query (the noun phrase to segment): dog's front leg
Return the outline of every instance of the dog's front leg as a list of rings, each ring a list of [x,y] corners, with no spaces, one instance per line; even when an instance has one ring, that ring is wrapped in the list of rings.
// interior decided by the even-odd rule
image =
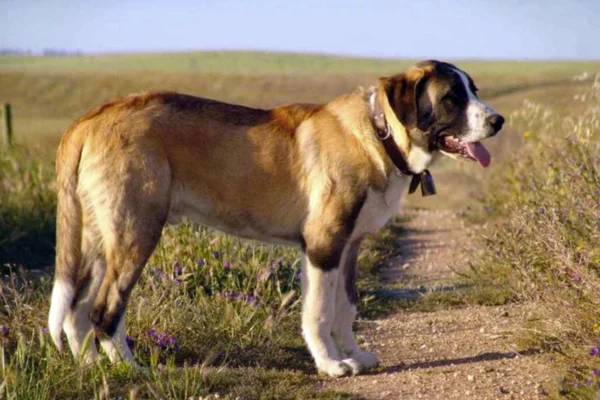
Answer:
[[[352,370],[350,366],[342,361],[332,337],[332,329],[335,316],[335,297],[338,278],[338,267],[329,270],[325,270],[313,262],[308,255],[304,255],[302,273],[302,293],[303,297],[302,318],[302,328],[303,336],[319,372],[334,377],[339,377],[349,374]]]
[[[339,350],[346,359],[342,360],[346,363],[352,366],[353,374],[355,374],[378,365],[378,361],[374,354],[361,350],[356,342],[353,330],[353,324],[357,315],[358,294],[356,286],[356,282],[358,275],[358,267],[357,263],[360,245],[360,240],[354,240],[347,244],[341,259],[338,276],[338,280],[335,303],[336,303],[335,318],[333,329],[333,334],[334,340]]]
[[[345,202],[338,198],[334,197],[319,212],[309,218],[304,227],[303,236],[304,241],[303,256],[302,281],[303,308],[302,313],[302,332],[305,340],[319,372],[334,377],[338,377],[357,372],[357,367],[343,360],[334,342],[332,335],[336,309],[336,295],[340,271],[339,264],[348,240],[351,236],[355,219],[362,205],[362,200],[354,200]]]

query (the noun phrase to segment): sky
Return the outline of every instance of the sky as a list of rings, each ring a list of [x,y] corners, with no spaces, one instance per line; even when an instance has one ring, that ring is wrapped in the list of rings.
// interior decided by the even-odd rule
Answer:
[[[86,53],[209,50],[257,50],[303,52],[380,57],[498,59],[600,59],[600,0],[448,0],[367,1],[347,0],[303,0],[297,1],[275,0],[95,0],[0,0],[0,48],[21,48],[38,52],[46,48],[76,50]]]

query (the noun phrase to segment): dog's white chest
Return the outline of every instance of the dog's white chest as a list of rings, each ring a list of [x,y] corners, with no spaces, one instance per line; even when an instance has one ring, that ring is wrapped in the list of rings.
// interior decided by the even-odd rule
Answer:
[[[357,219],[352,236],[356,238],[375,232],[382,228],[388,220],[400,211],[400,205],[403,194],[407,189],[411,177],[394,175],[390,179],[387,189],[383,192],[379,192],[369,189],[366,200]]]

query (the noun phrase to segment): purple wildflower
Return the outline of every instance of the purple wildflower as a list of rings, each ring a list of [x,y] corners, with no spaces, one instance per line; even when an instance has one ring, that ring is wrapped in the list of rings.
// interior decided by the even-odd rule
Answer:
[[[46,327],[42,327],[42,332],[43,334],[47,334],[48,332],[48,328]]]
[[[169,342],[169,337],[167,333],[166,332],[162,332],[158,337],[158,339],[157,344],[158,344],[162,347],[167,347]]]
[[[538,210],[538,214],[542,215],[546,213],[546,208],[542,206],[542,208],[541,206]]]
[[[593,375],[599,377],[600,377],[600,369],[593,369],[592,372]]]
[[[221,255],[219,250],[213,252],[213,257],[217,259],[219,259]]]
[[[590,356],[594,357],[600,354],[600,348],[599,350],[598,345],[594,345],[589,351]]]
[[[249,296],[246,296],[246,302],[251,304],[255,302],[255,296],[251,295],[247,295]]]
[[[592,379],[588,379],[586,382],[588,386],[591,386],[589,387],[593,386],[593,381]]]
[[[4,335],[2,336],[7,336],[9,334],[10,330],[11,329],[7,326],[4,325],[0,327],[0,334]]]
[[[159,347],[163,349],[168,349],[177,350],[178,346],[176,342],[176,338],[174,336],[170,336],[167,332],[163,332],[159,334],[157,333],[156,329],[153,328],[148,331],[150,338],[158,348]]]
[[[177,286],[178,284],[178,286],[182,284],[182,280],[180,279],[174,279],[173,283],[174,282]]]
[[[200,258],[197,263],[197,265],[201,267],[205,265],[206,263],[206,259],[204,258]]]
[[[181,275],[183,272],[183,266],[181,266],[177,261],[174,265],[174,270],[176,275]]]
[[[580,275],[575,272],[574,271],[571,275],[572,280],[575,282],[581,282],[582,279]]]
[[[489,205],[487,206],[484,207],[484,208],[486,212],[491,213],[493,211],[493,207]]]
[[[229,261],[225,261],[223,265],[224,269],[226,270],[230,270],[231,266],[230,262]]]
[[[164,279],[164,274],[161,268],[157,267],[154,272],[156,279],[157,277],[159,281]]]
[[[135,345],[135,340],[128,335],[126,335],[126,344],[127,344],[129,348],[133,348]]]
[[[235,291],[230,291],[226,293],[226,297],[228,297],[235,300],[236,299],[239,297],[240,297],[240,293],[234,292]]]

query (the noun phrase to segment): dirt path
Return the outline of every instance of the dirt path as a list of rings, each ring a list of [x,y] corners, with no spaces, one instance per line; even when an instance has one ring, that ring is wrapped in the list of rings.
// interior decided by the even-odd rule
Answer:
[[[324,386],[356,394],[365,399],[527,399],[545,398],[544,391],[539,385],[550,377],[550,371],[545,365],[546,356],[517,346],[514,335],[531,316],[532,305],[511,305],[499,307],[474,307],[427,312],[408,312],[400,310],[380,320],[362,320],[358,325],[367,346],[376,352],[382,364],[379,370],[371,374],[324,382]],[[468,265],[469,253],[457,250],[462,242],[469,240],[471,233],[462,220],[451,211],[410,211],[411,220],[403,225],[408,229],[408,235],[401,239],[405,255],[391,261],[382,273],[388,283],[386,290],[401,296],[413,289],[424,289],[443,285]]]

